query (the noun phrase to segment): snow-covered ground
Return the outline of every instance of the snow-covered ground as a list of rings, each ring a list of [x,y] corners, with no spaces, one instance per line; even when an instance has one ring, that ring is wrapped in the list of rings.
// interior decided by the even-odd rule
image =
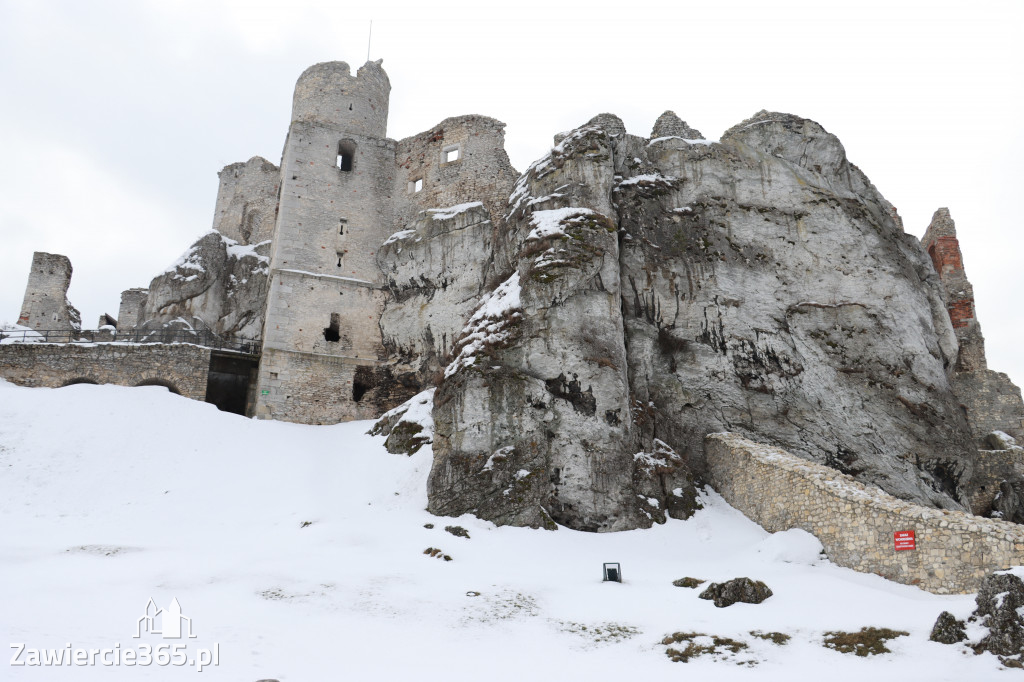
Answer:
[[[425,512],[429,446],[411,458],[386,453],[381,438],[364,435],[371,422],[316,427],[248,420],[171,394],[162,388],[77,385],[59,389],[25,389],[0,381],[0,630],[8,642],[32,649],[133,649],[185,644],[180,660],[197,657],[200,649],[219,650],[219,665],[206,667],[199,679],[309,681],[332,680],[794,680],[988,680],[1021,675],[1001,668],[994,657],[926,641],[931,627],[942,609],[964,618],[973,608],[973,596],[942,597],[835,566],[816,557],[814,540],[798,531],[771,536],[711,493],[695,517],[642,531],[608,534],[500,528],[473,518],[436,518]],[[2,680],[192,679],[196,666],[115,666],[13,667],[10,648]],[[775,594],[761,605],[738,604],[720,609],[671,581],[688,576],[717,581],[745,575],[766,582]],[[723,636],[746,642],[750,648],[727,659],[703,657],[671,663],[660,640],[676,630]],[[822,647],[825,630],[857,630],[866,625],[909,631],[889,644],[894,653],[861,659]],[[133,638],[150,597],[162,609],[177,599],[197,638],[172,640],[148,632]],[[602,562],[621,562],[624,584],[601,582]],[[793,638],[784,647],[750,636],[752,630],[784,632]],[[462,525],[470,539],[446,533],[445,525]],[[427,548],[438,548],[453,560],[423,554]]]

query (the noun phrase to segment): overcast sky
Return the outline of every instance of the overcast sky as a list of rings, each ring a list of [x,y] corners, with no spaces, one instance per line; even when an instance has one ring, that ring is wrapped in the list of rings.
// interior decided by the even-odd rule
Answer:
[[[948,205],[955,220],[987,345],[990,366],[1024,383],[1024,340],[1021,212],[1024,148],[1020,106],[1024,100],[1024,2],[809,2],[601,3],[519,2],[494,6],[482,2],[397,4],[269,1],[131,2],[0,0],[0,138],[5,157],[0,167],[0,320],[17,320],[33,250],[66,254],[75,268],[69,296],[91,329],[102,311],[117,315],[120,291],[147,283],[211,226],[219,169],[258,154],[278,164],[289,120],[292,89],[299,74],[316,61],[345,60],[355,69],[366,60],[369,22],[374,21],[370,57],[383,59],[392,84],[388,136],[398,139],[427,129],[448,116],[478,112],[507,122],[507,151],[519,171],[550,148],[552,135],[606,111],[618,114],[633,134],[648,136],[656,117],[669,108],[710,139],[761,109],[789,112],[816,120],[841,139],[848,154],[901,213],[908,232],[921,237],[935,208]]]

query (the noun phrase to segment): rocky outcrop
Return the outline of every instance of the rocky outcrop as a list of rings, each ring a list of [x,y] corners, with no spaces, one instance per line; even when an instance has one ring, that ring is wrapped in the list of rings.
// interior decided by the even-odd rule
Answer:
[[[969,641],[967,623],[944,611],[939,616],[931,632],[930,640],[945,644],[955,644],[963,642],[977,654],[988,652],[994,654],[1008,667],[1024,668],[1024,582],[1021,578],[1020,569],[995,572],[984,579],[976,597],[976,608],[967,620],[976,626]]]
[[[550,527],[552,521],[585,530],[618,530],[661,521],[677,496],[692,488],[691,476],[704,474],[703,436],[726,429],[778,446],[878,485],[897,497],[937,507],[963,508],[973,465],[970,430],[948,381],[959,353],[939,279],[919,241],[904,233],[896,211],[847,158],[840,142],[812,120],[762,111],[712,143],[667,111],[648,140],[629,135],[616,117],[606,114],[563,136],[553,150],[526,171],[510,197],[507,240],[519,249],[514,271],[501,272],[502,282],[478,307],[457,341],[435,401],[435,460],[429,483],[430,510],[441,515],[474,512],[496,522]]]
[[[406,402],[382,415],[368,432],[369,435],[380,435],[386,438],[384,446],[387,451],[393,454],[413,455],[425,445],[432,443],[433,433],[432,407],[435,389],[429,389],[418,394]]]
[[[172,266],[151,281],[139,329],[167,329],[171,322],[178,326],[211,331],[224,338],[258,338],[261,334],[268,283],[269,241],[253,245],[243,245],[215,231],[210,231],[193,244]]]
[[[623,235],[622,280],[632,390],[636,399],[649,408],[653,434],[677,448],[698,473],[703,469],[701,438],[710,431],[733,430],[855,475],[899,497],[953,509],[962,505],[960,486],[970,467],[967,427],[946,379],[957,349],[936,277],[916,239],[905,234],[894,209],[847,158],[840,142],[814,122],[788,115],[763,112],[726,132],[719,144],[701,144],[672,139],[645,143],[627,139],[622,157],[630,158],[616,192]]]
[[[969,620],[979,622],[988,632],[972,646],[976,652],[988,651],[1003,657],[1014,657],[1019,665],[1024,657],[1024,616],[1021,612],[1024,607],[1024,582],[1019,575],[1013,572],[996,572],[984,580],[976,598],[976,608]]]
[[[409,227],[390,236],[377,251],[377,262],[383,273],[390,295],[380,320],[383,342],[392,361],[403,362],[414,368],[424,385],[436,384],[439,379],[438,373],[450,357],[456,340],[481,298],[493,285],[494,226],[489,213],[481,201],[444,208],[423,211]]]

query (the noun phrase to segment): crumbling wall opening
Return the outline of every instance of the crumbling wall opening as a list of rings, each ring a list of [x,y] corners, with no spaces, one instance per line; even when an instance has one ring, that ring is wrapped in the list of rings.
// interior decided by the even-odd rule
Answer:
[[[160,386],[166,388],[172,393],[179,395],[181,395],[180,390],[175,385],[168,381],[156,378],[151,378],[135,384],[136,387],[151,386]]]
[[[353,170],[356,145],[353,140],[347,139],[339,142],[336,163],[336,167],[343,172],[349,172]]]
[[[374,387],[375,383],[372,369],[368,367],[356,367],[356,369],[353,380],[352,391],[352,398],[354,402],[360,402],[368,391]]]
[[[340,339],[340,315],[337,313],[332,313],[330,319],[330,325],[323,330],[325,340],[329,342],[338,342]],[[341,265],[341,258],[339,253],[339,259],[338,264]]]

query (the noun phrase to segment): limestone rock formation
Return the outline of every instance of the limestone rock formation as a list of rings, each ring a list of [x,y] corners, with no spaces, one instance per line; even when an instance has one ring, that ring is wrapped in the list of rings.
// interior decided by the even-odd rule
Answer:
[[[258,338],[261,334],[268,287],[269,259],[277,210],[280,169],[262,157],[253,157],[247,162],[228,165],[217,174],[220,182],[212,230],[195,242],[174,265],[153,279],[148,290],[132,289],[122,293],[120,330],[193,329],[210,331],[224,338]]]
[[[474,513],[497,522],[614,531],[662,520],[678,489],[684,498],[703,471],[703,436],[727,429],[840,469],[902,498],[949,509],[965,507],[974,451],[969,427],[948,381],[959,352],[939,279],[919,241],[903,232],[898,214],[848,159],[840,142],[816,123],[792,115],[763,112],[726,132],[720,143],[708,142],[668,111],[648,139],[628,135],[618,119],[605,113],[569,134],[521,176],[509,200],[508,240],[519,247],[513,270],[495,269],[503,283],[486,296],[452,348],[453,359],[435,397],[435,462],[429,481],[430,511],[441,514]]]
[[[452,207],[421,212],[409,227],[390,236],[377,251],[377,262],[386,279],[390,295],[380,320],[383,341],[390,357],[410,364],[420,373],[424,384],[436,383],[437,373],[451,354],[456,340],[480,299],[492,287],[495,227],[482,201]]]
[[[669,497],[692,499],[692,484],[680,459],[669,446],[657,447],[651,437],[644,446],[633,427],[619,292],[619,247],[612,195],[614,180],[612,138],[598,125],[585,125],[561,141],[549,155],[526,171],[511,195],[508,229],[520,246],[516,268],[478,308],[455,347],[455,359],[449,366],[435,400],[435,460],[428,485],[431,512],[456,515],[470,510],[499,523],[552,527],[555,522],[586,530],[620,530],[663,520]]]
[[[222,337],[254,338],[260,336],[268,284],[269,240],[255,245],[242,245],[216,231],[210,231],[193,244],[176,262],[151,282],[139,328],[158,329],[176,321],[183,322],[190,328],[209,330]]]

